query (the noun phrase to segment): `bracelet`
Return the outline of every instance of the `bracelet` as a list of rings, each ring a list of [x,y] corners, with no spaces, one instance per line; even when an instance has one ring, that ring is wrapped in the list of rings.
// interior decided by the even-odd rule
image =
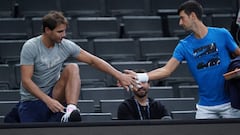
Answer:
[[[137,77],[138,81],[143,82],[148,82],[149,78],[147,74],[148,73],[137,73]]]

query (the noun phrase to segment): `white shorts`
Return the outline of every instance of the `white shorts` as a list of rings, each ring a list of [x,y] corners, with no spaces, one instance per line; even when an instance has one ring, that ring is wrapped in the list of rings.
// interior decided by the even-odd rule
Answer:
[[[224,104],[213,106],[205,106],[199,105],[197,104],[196,106],[197,110],[195,118],[198,119],[210,119],[227,118],[240,118],[240,110],[238,109],[236,109],[232,108],[230,103],[226,103]]]

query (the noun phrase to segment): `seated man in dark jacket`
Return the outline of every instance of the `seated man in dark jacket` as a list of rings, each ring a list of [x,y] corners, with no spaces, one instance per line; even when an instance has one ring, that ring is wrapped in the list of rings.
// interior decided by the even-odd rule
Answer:
[[[155,119],[171,119],[171,118],[168,113],[169,112],[165,109],[164,105],[161,104],[160,101],[155,101],[149,97],[148,98],[148,93],[150,85],[150,83],[148,82],[139,82],[138,88],[132,88],[132,90],[134,94],[135,95],[128,99],[127,99],[119,105],[118,112],[118,119],[123,120],[136,120]],[[139,73],[143,73],[146,71],[144,70],[138,70],[135,72]]]

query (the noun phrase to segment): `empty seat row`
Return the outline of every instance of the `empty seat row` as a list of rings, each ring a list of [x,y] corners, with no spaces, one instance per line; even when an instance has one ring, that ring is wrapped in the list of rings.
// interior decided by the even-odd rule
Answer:
[[[120,38],[100,39],[94,39],[93,41],[86,39],[74,39],[72,40],[85,50],[109,62],[118,61],[135,61],[139,60],[144,61],[160,61],[158,60],[164,61],[168,60],[171,56],[174,49],[178,42],[179,38],[177,37],[162,37],[158,38],[142,38],[135,40],[132,38],[124,38],[118,39]],[[23,45],[26,40],[0,40],[0,63],[19,63],[21,49]],[[73,58],[69,58],[67,62],[75,60]]]
[[[74,40],[73,41],[75,42],[81,47],[91,53],[105,60],[110,62],[123,61],[135,61],[139,60],[144,61],[167,61],[172,55],[172,53],[177,44],[180,38],[176,37],[155,37],[153,38],[140,38],[136,40],[132,38],[120,38],[122,39],[117,38],[103,39],[85,40],[80,39]]]
[[[86,0],[50,0],[52,1],[44,0],[35,1],[29,0],[1,0],[0,6],[1,12],[0,16],[4,17],[15,16],[41,16],[50,10],[59,10],[63,11],[66,15],[71,16],[111,16],[134,15],[156,15],[158,9],[177,9],[180,4],[186,0],[172,0],[168,1],[150,0],[117,0],[119,1],[113,0],[90,0],[92,1]],[[210,9],[214,11],[215,9],[219,9],[223,10],[224,9],[231,12],[236,9],[236,4],[237,6],[236,0],[222,0],[217,3],[211,1],[207,1],[197,0],[202,4],[205,9]]]
[[[179,17],[175,15],[170,15],[167,21],[168,26],[166,26],[166,18],[165,20],[160,16],[122,16],[121,19],[114,17],[79,17],[75,18],[71,17],[68,17],[69,24],[69,28],[67,30],[67,38],[79,38],[83,39],[85,38],[89,39],[102,38],[130,38],[153,37],[161,37],[172,36],[183,37],[188,34],[178,24]],[[21,18],[0,18],[0,39],[23,39],[25,40],[31,37],[36,36],[42,33],[41,18],[39,17],[35,17],[28,19],[23,17]],[[234,14],[215,14],[203,18],[207,25],[210,26],[224,27],[230,30],[230,27],[235,16]]]
[[[80,38],[84,39],[85,38],[89,39],[100,38],[110,38],[131,37],[135,38],[142,37],[162,37],[161,17],[157,16],[125,16],[120,20],[115,17],[85,17],[71,18],[67,18],[69,22],[69,27],[67,30],[67,38]],[[42,25],[40,17],[35,17],[30,19],[24,18],[0,18],[0,39],[27,39],[31,37],[36,36],[42,33]]]

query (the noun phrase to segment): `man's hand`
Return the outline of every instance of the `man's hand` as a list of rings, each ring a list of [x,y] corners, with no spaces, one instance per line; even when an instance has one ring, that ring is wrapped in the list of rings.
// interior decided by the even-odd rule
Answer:
[[[129,70],[128,69],[127,73],[122,73],[121,77],[119,77],[119,79],[117,83],[118,86],[124,87],[127,91],[133,87],[136,82],[136,75],[133,73],[136,73],[132,71],[132,73],[130,74],[131,71]]]
[[[46,103],[48,107],[51,111],[55,113],[56,112],[64,112],[64,108],[65,108],[60,102],[52,98],[49,98],[51,99],[47,102]]]

